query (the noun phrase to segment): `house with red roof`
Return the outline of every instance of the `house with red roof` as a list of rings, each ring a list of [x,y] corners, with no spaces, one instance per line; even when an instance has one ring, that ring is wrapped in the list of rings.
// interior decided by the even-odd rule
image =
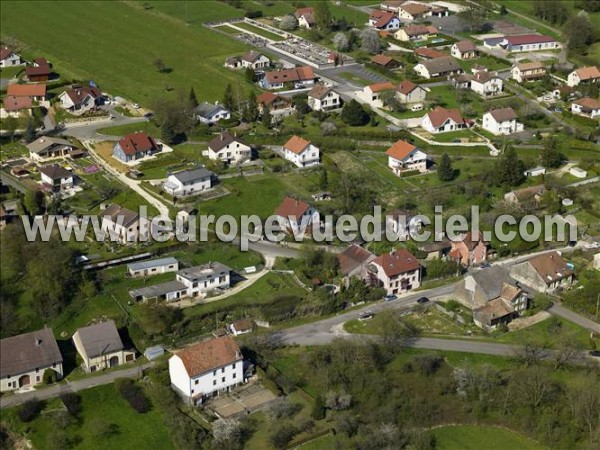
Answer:
[[[276,210],[275,215],[281,229],[296,235],[307,229],[316,218],[318,214],[317,210],[305,202],[298,199],[286,196]]]
[[[320,149],[309,141],[302,138],[294,134],[283,146],[283,157],[297,166],[297,167],[302,168],[312,167],[320,164]]]
[[[571,87],[576,86],[581,83],[587,84],[588,83],[593,83],[600,82],[600,69],[595,66],[590,66],[588,67],[582,67],[575,70],[568,75],[567,81],[567,85]]]
[[[155,140],[144,132],[136,132],[125,136],[114,145],[113,152],[113,156],[121,161],[128,163],[136,161],[142,158],[156,154],[162,150],[162,145],[157,143]]]
[[[14,50],[7,46],[0,46],[0,68],[4,68],[18,66],[23,64],[20,55],[14,51]]]
[[[387,11],[378,10],[374,10],[371,14],[369,18],[369,26],[378,30],[383,31],[396,30],[400,28],[400,20],[394,13]]]
[[[395,90],[394,86],[391,82],[387,81],[388,82],[381,82],[370,85],[364,87],[362,92],[359,92],[358,95],[366,102],[371,106],[377,108],[382,108],[384,107],[382,94],[383,96],[385,92],[391,92]]]
[[[468,124],[465,120],[458,109],[448,109],[438,106],[423,116],[421,123],[422,128],[423,128],[431,133],[439,133],[460,130],[468,127]]]
[[[88,86],[74,85],[72,88],[61,93],[58,98],[60,102],[61,107],[73,114],[80,115],[94,109],[98,104],[102,97],[102,95],[99,89],[95,87]]]
[[[29,82],[41,82],[48,81],[52,73],[52,67],[50,63],[44,58],[36,58],[30,66],[26,67],[25,73]]]
[[[398,100],[402,103],[418,103],[426,100],[427,90],[409,80],[404,80],[396,88]]]
[[[414,145],[403,140],[399,140],[386,150],[386,154],[388,157],[388,166],[396,176],[402,176],[403,172],[414,171],[425,172],[427,169],[427,154]]]
[[[319,78],[315,75],[311,66],[302,66],[288,69],[284,69],[266,72],[264,77],[259,82],[259,84],[262,88],[271,90],[284,88],[286,85],[290,85],[296,89],[312,86]]]
[[[367,273],[367,266],[377,257],[366,249],[356,244],[352,244],[342,252],[337,254],[337,258],[339,263],[339,271],[348,280],[352,277],[357,277],[365,280]]]
[[[395,295],[405,293],[420,286],[421,278],[421,266],[418,259],[406,249],[394,249],[391,251],[383,254],[372,260],[368,267],[368,273],[369,279],[372,285],[383,287],[388,295]]]
[[[7,93],[5,94],[9,97],[21,98],[25,97],[30,99],[34,102],[42,102],[46,100],[46,85],[42,84],[9,84],[7,88]]]
[[[279,119],[293,114],[296,110],[291,99],[268,91],[260,94],[256,97],[259,111],[262,115],[267,109],[272,117],[273,122]]]
[[[584,97],[574,101],[571,106],[571,113],[589,117],[593,119],[599,117],[600,117],[600,100],[589,97]]]
[[[510,268],[510,276],[519,282],[540,292],[552,292],[559,288],[569,287],[573,282],[574,278],[573,266],[566,263],[558,250],[538,255],[524,262],[516,264]]]
[[[181,351],[175,353],[169,360],[169,373],[172,389],[188,404],[197,405],[219,393],[229,392],[231,388],[244,382],[244,363],[241,351],[235,340],[229,336],[223,336],[198,343],[188,347]]]
[[[400,67],[400,63],[391,57],[383,54],[379,54],[371,57],[371,63],[375,64],[381,67],[388,69],[395,69]]]
[[[451,242],[452,248],[449,254],[449,258],[462,264],[467,267],[474,264],[481,264],[487,260],[488,247],[488,243],[484,241],[482,232],[468,232],[461,239]]]
[[[305,7],[303,8],[298,8],[294,13],[294,15],[298,21],[298,25],[303,28],[310,29],[315,25],[314,10],[312,7]]]

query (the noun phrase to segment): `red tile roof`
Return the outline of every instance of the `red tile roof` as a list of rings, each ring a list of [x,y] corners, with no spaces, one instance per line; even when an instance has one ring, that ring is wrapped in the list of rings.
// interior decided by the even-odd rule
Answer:
[[[228,336],[225,336],[201,342],[192,346],[188,347],[175,355],[181,359],[189,377],[191,378],[236,362],[242,359],[241,351],[234,339]]]
[[[461,53],[472,52],[477,50],[476,46],[475,45],[472,41],[468,40],[463,40],[461,41],[455,43],[455,44],[458,49]]]
[[[279,96],[273,93],[269,92],[264,92],[262,93],[256,97],[257,103],[260,104],[267,106],[274,102]]]
[[[276,210],[276,215],[281,216],[286,218],[290,217],[298,219],[298,218],[303,216],[310,208],[308,204],[300,200],[289,197],[285,197],[282,202]]]
[[[419,87],[419,86],[411,81],[407,80],[405,80],[400,83],[396,89],[396,90],[402,94],[407,95]]]
[[[399,140],[391,146],[386,152],[387,155],[392,157],[398,160],[402,160],[408,156],[412,151],[416,149],[415,146],[403,140]]]
[[[532,268],[537,272],[547,285],[572,275],[572,270],[567,267],[566,264],[561,256],[557,251],[552,252],[540,255],[533,258],[528,261]]]
[[[492,117],[498,122],[502,122],[508,120],[516,119],[517,115],[513,109],[509,107],[505,107],[507,108],[503,108],[495,109],[488,112],[492,115]]]
[[[387,253],[385,253],[373,260],[373,263],[381,266],[388,277],[393,277],[400,274],[417,270],[421,267],[418,259],[407,250],[405,249],[397,249]]]
[[[587,80],[600,78],[600,70],[595,66],[592,66],[588,67],[583,67],[576,70],[575,71],[577,74],[580,80]]]
[[[372,92],[378,92],[388,90],[393,90],[394,88],[393,84],[390,82],[379,82],[381,83],[376,83],[369,86],[368,86]]]
[[[9,84],[7,90],[7,95],[11,96],[20,97],[41,97],[46,95],[46,85],[42,84]]]
[[[51,75],[52,70],[49,64],[46,62],[45,64],[41,64],[37,66],[28,66],[25,70],[26,76],[30,77],[31,76]]]
[[[0,49],[0,60],[2,60],[6,59],[15,53],[12,49],[6,46],[1,46]]]
[[[524,35],[508,36],[504,39],[512,46],[517,45],[523,45],[541,43],[555,42],[557,40],[552,37],[543,35],[531,34]]]
[[[307,81],[315,78],[314,72],[312,67],[308,66],[303,66],[294,68],[267,72],[265,75],[266,79],[269,84],[275,84],[288,82],[301,81]]]
[[[379,55],[376,55],[371,58],[371,62],[382,66],[386,66],[391,63],[396,61],[392,58],[388,56],[381,54],[377,54]]]
[[[374,259],[374,255],[372,253],[356,244],[353,244],[337,255],[337,258],[339,262],[340,271],[343,275],[347,275],[361,265],[367,263],[370,259]]]
[[[422,48],[415,49],[415,51],[414,51],[416,55],[424,58],[433,59],[444,57],[447,57],[448,55],[440,51],[433,49],[425,47],[420,47]]]
[[[600,101],[596,99],[588,97],[583,97],[573,102],[573,103],[581,106],[587,109],[592,110],[600,109]]]
[[[385,27],[392,19],[396,18],[396,15],[390,12],[386,11],[382,11],[378,10],[373,12],[370,17],[371,20],[375,20],[374,27],[378,28]]]
[[[75,105],[81,104],[89,94],[94,100],[101,96],[101,92],[96,88],[85,86],[78,86],[66,91],[65,91],[71,100]]]
[[[144,132],[137,132],[125,136],[118,142],[121,148],[126,155],[131,155],[140,152],[144,152],[157,149],[157,145],[153,138],[149,136]]]
[[[448,109],[438,106],[427,113],[432,124],[435,129],[441,126],[449,119],[453,120],[456,124],[462,124],[465,122],[459,110],[457,109]]]
[[[311,142],[300,137],[296,135],[294,135],[285,143],[283,147],[291,151],[296,154],[300,154],[309,146]]]
[[[19,111],[19,110],[32,108],[33,100],[29,97],[23,97],[7,96],[3,99],[4,109],[7,111]]]

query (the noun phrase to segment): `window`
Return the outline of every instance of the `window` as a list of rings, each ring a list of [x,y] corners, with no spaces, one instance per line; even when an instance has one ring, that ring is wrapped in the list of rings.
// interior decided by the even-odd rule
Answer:
[[[215,369],[213,372],[213,376],[216,376],[217,371]]]
[[[224,366],[221,370],[222,374],[223,373],[225,372],[225,368]]]
[[[236,379],[234,378],[236,378],[236,373],[234,373],[232,378]]]
[[[226,378],[224,377],[222,377],[222,382],[224,383]]]
[[[213,380],[213,386],[215,386],[217,382],[216,380]]]
[[[194,383],[196,385],[200,384],[199,383],[199,379],[196,379]]]
[[[232,365],[232,369],[235,369],[236,365],[236,363],[233,363]]]

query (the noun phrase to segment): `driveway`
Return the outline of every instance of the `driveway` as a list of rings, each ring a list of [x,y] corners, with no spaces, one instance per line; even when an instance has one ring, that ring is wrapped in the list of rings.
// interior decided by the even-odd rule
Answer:
[[[560,304],[556,303],[548,311],[553,314],[561,317],[582,327],[592,331],[600,334],[600,324],[599,324],[564,307]]]

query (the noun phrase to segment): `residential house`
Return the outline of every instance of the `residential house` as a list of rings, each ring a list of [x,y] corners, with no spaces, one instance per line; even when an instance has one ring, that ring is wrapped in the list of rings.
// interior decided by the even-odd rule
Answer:
[[[526,63],[518,64],[512,67],[511,72],[511,77],[515,80],[520,83],[526,81],[533,81],[538,80],[542,78],[546,75],[546,69],[542,62],[530,62]]]
[[[398,8],[408,0],[387,0],[382,2],[379,6],[381,10],[388,11],[394,13],[398,13]]]
[[[437,35],[439,31],[435,26],[427,25],[407,25],[396,32],[394,36],[397,40],[404,41],[426,40]]]
[[[316,84],[308,93],[308,104],[311,109],[315,111],[326,111],[341,108],[341,98],[340,94],[330,87],[323,84]]]
[[[25,72],[27,78],[29,82],[41,82],[48,81],[52,73],[52,68],[49,62],[44,58],[38,58],[33,61],[31,66],[26,67]]]
[[[171,272],[175,272],[179,270],[179,263],[177,259],[173,257],[162,258],[132,263],[127,265],[127,275],[132,278],[149,276]]]
[[[168,174],[167,179],[163,184],[163,190],[169,194],[175,197],[194,195],[212,188],[213,180],[217,177],[214,173],[208,170],[204,167],[196,167],[198,168],[184,170]]]
[[[236,337],[240,335],[246,334],[252,332],[254,329],[254,322],[252,319],[244,318],[233,322],[229,326],[229,331]]]
[[[527,286],[531,287],[536,290],[543,293],[552,292],[559,288],[564,288],[569,286],[573,283],[574,274],[571,266],[565,263],[559,251],[552,251],[534,257],[524,262],[513,265],[510,270],[511,277]]]
[[[8,117],[12,117],[19,118],[24,113],[31,116],[32,112],[33,102],[31,98],[25,97],[5,96],[2,100],[3,105],[3,109]]]
[[[78,329],[73,336],[72,340],[79,355],[83,361],[82,366],[86,372],[93,372],[119,366],[126,363],[135,361],[135,350],[131,349],[126,349],[120,337],[114,321],[108,320],[106,321]]]
[[[524,127],[521,123],[517,122],[517,114],[512,108],[507,107],[492,110],[483,114],[482,127],[483,129],[488,131],[495,135],[507,135],[523,131]]]
[[[26,145],[28,149],[30,158],[34,161],[46,161],[51,159],[65,157],[69,156],[78,149],[75,145],[68,141],[63,139],[53,137],[43,136]]]
[[[476,45],[472,41],[468,40],[463,40],[455,43],[451,46],[451,55],[456,58],[463,60],[477,58],[478,52]]]
[[[596,99],[588,97],[584,97],[574,101],[571,106],[571,111],[573,114],[577,114],[589,117],[593,119],[600,116],[600,101]]]
[[[314,9],[311,7],[304,7],[302,8],[298,8],[294,13],[294,15],[298,21],[298,25],[303,28],[309,29],[313,27],[315,23],[314,14]]]
[[[383,93],[393,91],[395,88],[393,84],[389,82],[383,82],[377,83],[370,85],[364,87],[362,92],[359,93],[363,100],[369,103],[370,106],[377,108],[381,108],[384,106],[382,96]]]
[[[447,239],[443,239],[443,240],[430,243],[431,244],[425,244],[419,247],[418,246],[418,250],[426,254],[425,260],[440,259],[445,259],[451,250],[451,242]]]
[[[431,133],[437,133],[460,130],[468,127],[468,124],[462,116],[458,109],[447,109],[440,106],[437,106],[422,117],[421,124],[422,128]]]
[[[470,89],[472,76],[471,74],[463,73],[453,78],[452,79],[452,85],[457,89]]]
[[[421,276],[421,266],[417,258],[405,249],[395,249],[391,251],[383,254],[372,260],[368,267],[369,277],[370,282],[374,285],[383,287],[388,295],[393,295],[405,293],[420,286]]]
[[[283,88],[287,85],[296,89],[306,88],[312,86],[319,78],[315,75],[311,66],[302,66],[288,69],[284,69],[266,72],[264,76],[259,83],[262,88],[267,89],[279,89]]]
[[[264,92],[256,97],[259,111],[262,114],[267,108],[272,115],[283,115],[283,116],[292,114],[295,110],[291,99],[271,92]]]
[[[367,275],[367,267],[376,257],[374,254],[362,247],[356,244],[352,244],[346,248],[343,252],[337,254],[337,258],[339,263],[339,270],[343,277],[344,277],[348,280],[353,277],[357,277],[361,279],[365,279]]]
[[[57,379],[63,378],[63,359],[51,328],[43,328],[43,329],[10,337],[0,340],[0,392],[12,391],[23,388],[30,388],[43,382],[43,377],[46,370],[54,371]]]
[[[420,47],[414,50],[414,54],[419,58],[424,59],[430,59],[443,58],[448,56],[447,54],[438,50],[432,48],[424,47]]]
[[[153,302],[164,301],[168,302],[181,300],[183,298],[189,297],[188,292],[188,287],[183,283],[176,280],[166,282],[140,288],[130,290],[129,294],[134,301],[139,302]]]
[[[99,88],[86,86],[75,85],[70,89],[62,92],[58,97],[61,107],[73,114],[83,114],[91,110],[95,109],[102,96]]]
[[[389,241],[405,241],[410,240],[411,234],[419,231],[423,223],[409,210],[405,210],[397,209],[385,215],[386,236],[389,236]]]
[[[556,49],[560,47],[560,45],[555,38],[548,36],[533,34],[527,34],[523,35],[506,36],[498,45],[509,52],[528,52],[545,50]]]
[[[162,145],[158,143],[150,136],[141,131],[126,135],[116,143],[113,149],[113,156],[123,162],[130,163],[145,157],[154,155],[162,150]]]
[[[398,85],[396,89],[397,93],[396,96],[401,103],[418,103],[426,100],[427,90],[416,84],[408,80],[404,80]]]
[[[315,166],[320,164],[320,149],[309,141],[298,136],[294,135],[283,145],[283,157],[300,168],[305,168]]]
[[[480,232],[467,232],[461,239],[452,241],[452,248],[449,255],[451,259],[461,263],[464,266],[468,266],[480,264],[487,260],[488,250],[488,243],[483,238],[483,234]]]
[[[224,64],[225,67],[231,69],[238,69],[242,67],[241,58],[241,56],[230,56],[232,57],[227,57]]]
[[[403,173],[409,171],[414,171],[423,172],[427,171],[427,154],[415,146],[403,140],[399,140],[386,151],[386,155],[388,155],[388,166],[396,176],[402,176]]]
[[[98,214],[101,219],[101,226],[111,240],[113,235],[116,241],[122,244],[132,243],[147,240],[149,236],[149,223],[147,218],[142,218],[136,213],[117,204],[112,204]]]
[[[397,13],[400,19],[407,21],[412,21],[425,18],[428,15],[430,8],[428,5],[420,3],[413,3],[408,1],[398,6],[398,10]]]
[[[305,202],[291,197],[285,197],[282,202],[275,211],[280,228],[295,235],[307,230],[308,228],[318,215],[316,209],[312,207]]]
[[[18,66],[23,64],[20,55],[13,50],[7,46],[0,46],[0,68],[4,68]]]
[[[38,168],[41,175],[41,183],[49,188],[53,192],[62,192],[73,187],[74,183],[74,177],[72,172],[57,164],[43,166]]]
[[[400,20],[395,14],[388,11],[378,10],[374,10],[371,14],[369,18],[369,26],[378,30],[382,30],[387,31],[392,30],[396,30],[400,28]]]
[[[230,164],[238,164],[250,158],[251,156],[251,147],[233,135],[227,132],[221,132],[218,136],[212,139],[208,144],[208,150],[207,154],[210,160],[218,160]]]
[[[371,63],[384,68],[392,70],[400,67],[400,63],[391,57],[383,54],[377,54],[371,58]]]
[[[595,66],[590,66],[588,67],[583,67],[575,70],[568,75],[567,81],[567,85],[571,87],[577,86],[581,83],[593,83],[600,82],[600,69]]]
[[[176,274],[176,281],[184,284],[187,288],[187,295],[190,297],[196,297],[211,291],[229,289],[231,281],[231,268],[219,262],[211,262],[206,264],[179,270]]]
[[[470,89],[475,92],[483,96],[491,96],[501,94],[503,91],[503,80],[495,73],[484,71],[480,71],[470,76]]]
[[[508,202],[518,204],[522,206],[531,207],[537,207],[541,200],[543,195],[546,191],[545,185],[540,185],[532,186],[508,192],[504,196],[504,200]]]
[[[251,68],[256,71],[264,69],[270,66],[271,62],[269,58],[263,54],[253,50],[248,52],[241,56],[240,61],[242,68]]]
[[[9,84],[7,87],[7,91],[6,95],[9,97],[21,98],[24,97],[29,98],[33,102],[44,102],[46,99],[46,84]]]
[[[415,66],[414,69],[419,75],[427,79],[439,77],[446,77],[448,76],[462,73],[463,71],[456,59],[448,56],[442,58],[438,58],[422,61]]]
[[[214,124],[221,120],[226,120],[231,118],[231,112],[223,106],[216,102],[214,104],[206,102],[203,102],[194,109],[194,115],[197,121],[204,124]]]
[[[525,176],[530,177],[534,177],[538,176],[543,175],[546,173],[546,169],[541,166],[537,166],[530,169],[527,169],[524,173]]]

